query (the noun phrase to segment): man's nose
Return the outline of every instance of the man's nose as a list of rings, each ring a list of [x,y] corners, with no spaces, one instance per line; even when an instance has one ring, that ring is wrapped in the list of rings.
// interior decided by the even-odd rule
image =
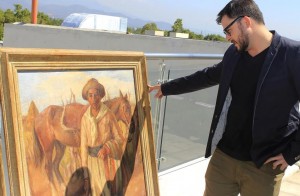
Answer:
[[[96,99],[97,95],[92,95],[91,97],[93,100]]]

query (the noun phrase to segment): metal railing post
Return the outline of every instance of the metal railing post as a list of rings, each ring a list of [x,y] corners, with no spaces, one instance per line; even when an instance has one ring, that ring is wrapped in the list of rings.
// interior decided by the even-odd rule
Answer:
[[[159,146],[158,144],[160,132],[161,126],[160,120],[161,114],[162,99],[165,99],[163,98],[161,99],[156,99],[155,115],[154,120],[155,118],[154,124],[155,126],[154,131],[156,139],[156,157],[159,157],[158,152]],[[166,65],[165,64],[163,59],[162,62],[160,64],[160,68],[159,77],[156,83],[157,84],[161,84],[161,80],[162,82],[164,78],[165,68]]]
[[[155,119],[155,127],[156,143],[156,154],[158,165],[158,170],[160,166],[160,162],[164,159],[161,156],[162,141],[163,135],[164,118],[165,114],[166,104],[166,97],[161,98],[163,99],[158,99],[156,100]],[[157,80],[157,84],[161,84],[165,82],[166,63],[165,65],[164,60],[164,59],[162,59],[162,61],[160,64],[160,76],[158,82]]]

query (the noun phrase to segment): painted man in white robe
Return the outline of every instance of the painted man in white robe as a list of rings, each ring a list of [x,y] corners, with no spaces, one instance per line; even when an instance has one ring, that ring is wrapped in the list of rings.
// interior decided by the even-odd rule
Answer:
[[[120,161],[123,150],[122,144],[124,143],[124,139],[122,135],[114,114],[110,110],[105,104],[101,102],[102,99],[105,95],[105,90],[102,84],[99,83],[96,79],[92,78],[87,82],[82,91],[82,97],[89,102],[89,107],[83,116],[81,122],[81,153],[82,167],[85,168],[87,167],[89,171],[84,171],[85,183],[86,189],[90,184],[92,195],[96,196],[101,195],[105,196],[110,195],[122,195],[122,176],[120,166]]]

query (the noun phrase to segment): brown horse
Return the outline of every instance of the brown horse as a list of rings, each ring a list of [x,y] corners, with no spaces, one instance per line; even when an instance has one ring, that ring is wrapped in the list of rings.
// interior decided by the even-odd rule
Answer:
[[[53,105],[49,106],[38,115],[35,120],[35,132],[39,141],[40,142],[43,154],[45,157],[45,168],[50,182],[53,183],[53,170],[59,183],[60,184],[64,182],[59,170],[59,165],[63,157],[65,150],[66,146],[76,147],[80,147],[80,127],[81,119],[88,107],[88,105],[84,105],[77,103],[72,103],[65,106],[57,106]],[[131,110],[131,106],[128,100],[127,93],[124,97],[120,91],[120,96],[109,100],[104,102],[110,109],[115,115],[117,121],[122,121],[128,128],[130,123],[132,115]],[[55,156],[53,161],[53,154],[55,148]]]

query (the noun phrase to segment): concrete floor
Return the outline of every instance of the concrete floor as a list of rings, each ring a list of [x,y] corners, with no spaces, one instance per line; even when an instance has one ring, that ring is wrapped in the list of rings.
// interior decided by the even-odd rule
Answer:
[[[280,193],[279,196],[300,196],[300,170],[296,171],[290,175],[285,177],[283,180],[281,187]]]

